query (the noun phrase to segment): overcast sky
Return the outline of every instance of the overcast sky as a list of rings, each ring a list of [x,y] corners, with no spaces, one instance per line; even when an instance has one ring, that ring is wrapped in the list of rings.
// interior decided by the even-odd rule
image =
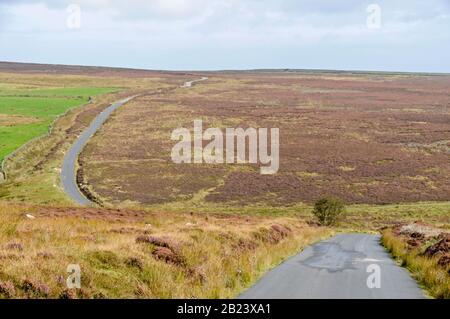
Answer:
[[[0,0],[0,60],[11,61],[133,67],[151,69],[182,69],[186,70],[276,68],[297,68],[450,72],[450,0],[282,0],[70,0]],[[77,11],[78,6],[81,10],[79,21]],[[381,11],[378,17],[378,7]]]

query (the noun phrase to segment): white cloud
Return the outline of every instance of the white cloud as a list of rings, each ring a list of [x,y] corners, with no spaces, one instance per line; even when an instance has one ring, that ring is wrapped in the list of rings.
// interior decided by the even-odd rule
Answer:
[[[340,65],[371,68],[374,64],[375,52],[382,52],[385,59],[391,57],[385,64],[397,62],[402,65],[405,55],[409,57],[410,67],[433,68],[442,60],[443,68],[450,67],[443,59],[442,52],[449,49],[450,29],[450,6],[448,0],[348,0],[344,1],[328,0],[145,0],[139,1],[102,0],[0,0],[0,59],[6,60],[23,59],[63,63],[98,64],[108,63],[118,65],[167,68],[174,64],[186,68],[195,65],[206,68],[237,67],[296,67],[339,67]],[[376,31],[366,28],[366,6],[373,2],[378,2],[382,9],[382,28]],[[65,9],[71,2],[80,5],[82,12],[82,26],[80,30],[70,30],[66,28],[67,13]],[[424,44],[428,45],[418,53],[411,52],[411,46]],[[421,51],[425,49],[432,58],[425,60]],[[362,51],[366,54],[358,56],[353,53]],[[304,65],[305,61],[318,61]]]

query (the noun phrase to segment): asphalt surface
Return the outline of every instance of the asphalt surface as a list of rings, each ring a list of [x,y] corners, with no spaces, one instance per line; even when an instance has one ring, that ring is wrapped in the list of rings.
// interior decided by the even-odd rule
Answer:
[[[407,270],[397,265],[380,244],[380,236],[376,235],[356,234],[340,234],[328,240],[316,244],[307,248],[303,251],[269,272],[258,282],[238,298],[245,299],[348,299],[421,299],[425,297],[422,291],[411,277]]]
[[[70,150],[66,153],[64,158],[60,176],[62,185],[65,192],[73,201],[80,205],[85,206],[93,204],[88,198],[86,198],[79,188],[76,181],[77,167],[77,161],[79,155],[89,140],[98,130],[115,110],[137,96],[133,96],[112,104],[98,115],[89,126],[78,138],[72,146]],[[192,87],[195,83],[207,80],[209,77],[202,77],[201,79],[185,82],[181,87]]]
[[[98,115],[89,126],[78,138],[67,153],[66,152],[61,170],[61,180],[65,193],[75,202],[80,205],[86,206],[92,204],[90,200],[85,197],[79,189],[76,181],[77,163],[78,157],[81,152],[88,141],[104,123],[115,110],[135,97],[133,96],[112,104]]]

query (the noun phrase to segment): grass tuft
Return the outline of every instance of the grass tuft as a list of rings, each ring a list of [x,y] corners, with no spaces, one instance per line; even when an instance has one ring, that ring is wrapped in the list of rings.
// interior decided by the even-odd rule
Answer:
[[[428,258],[422,255],[420,250],[408,247],[407,243],[398,237],[394,235],[391,229],[385,229],[382,234],[382,243],[392,255],[395,258],[412,273],[413,277],[428,291],[431,296],[441,299],[450,299],[450,276],[446,269],[438,265],[438,260],[435,258]]]

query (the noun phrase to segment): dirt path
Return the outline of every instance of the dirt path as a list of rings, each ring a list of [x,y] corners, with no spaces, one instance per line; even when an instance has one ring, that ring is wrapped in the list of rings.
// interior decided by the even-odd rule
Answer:
[[[203,77],[200,79],[186,82],[181,86],[182,88],[191,87],[195,84],[202,81],[208,80],[208,77]]]

